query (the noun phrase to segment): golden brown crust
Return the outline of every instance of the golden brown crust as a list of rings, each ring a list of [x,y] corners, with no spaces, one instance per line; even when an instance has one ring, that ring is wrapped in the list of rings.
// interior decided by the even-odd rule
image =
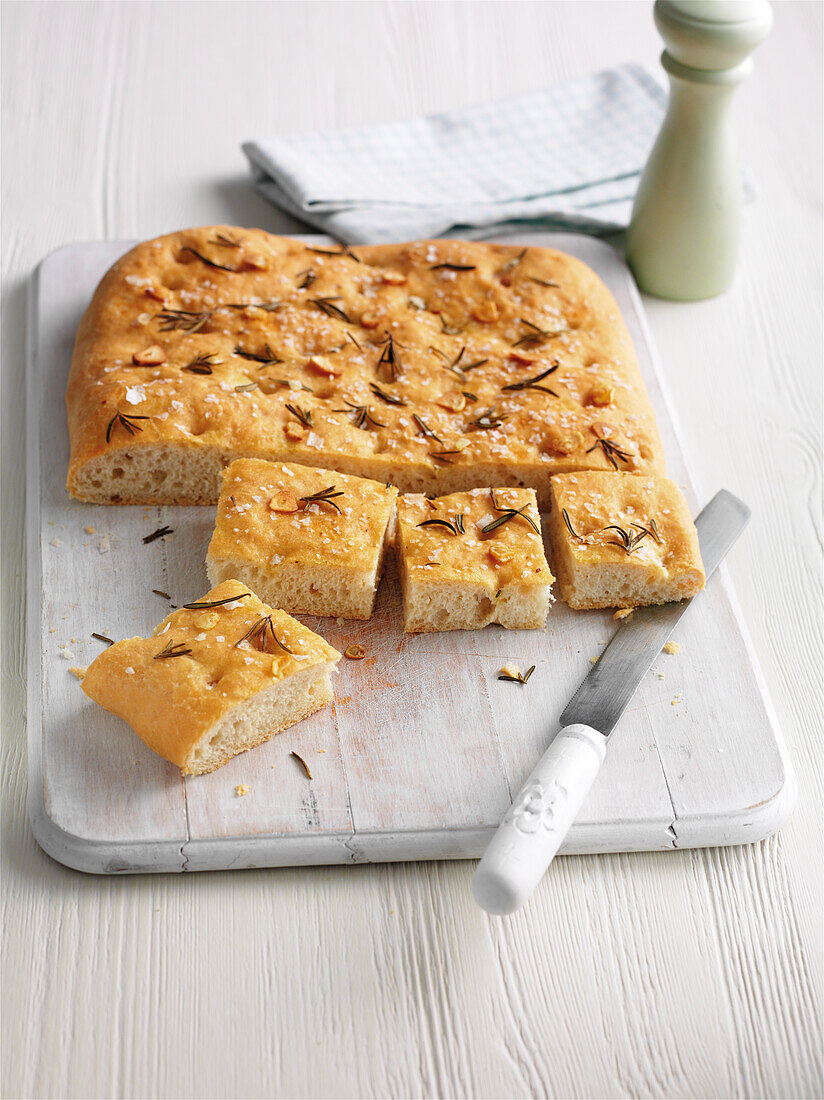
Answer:
[[[686,501],[678,485],[664,477],[586,471],[552,477],[552,505],[549,526],[554,565],[562,598],[573,608],[584,609],[613,606],[629,607],[684,598],[702,589],[705,579],[697,533]],[[601,584],[607,585],[607,594],[593,592]]]
[[[322,566],[345,574],[376,571],[398,490],[373,481],[294,464],[272,463],[251,459],[239,459],[225,471],[214,532],[207,553],[215,561],[243,561],[268,571],[284,563],[305,566]],[[333,493],[328,500],[309,501],[329,488]]]
[[[415,580],[428,579],[439,583],[476,584],[486,585],[492,593],[511,584],[527,587],[549,585],[553,580],[545,557],[535,494],[532,489],[480,489],[450,495],[432,500],[418,494],[399,497],[397,543],[402,571]],[[523,514],[514,516],[487,533],[482,530],[516,510],[522,510]]]
[[[586,468],[663,470],[662,447],[628,333],[612,296],[587,265],[558,251],[443,240],[356,248],[354,256],[317,249],[258,230],[220,226],[182,231],[139,245],[115,264],[99,286],[78,330],[67,394],[71,449],[68,488],[74,495],[97,502],[200,503],[216,499],[217,487],[208,476],[197,490],[162,482],[122,491],[105,476],[91,476],[89,464],[113,454],[127,463],[140,453],[166,446],[161,462],[198,456],[211,470],[239,455],[298,462],[393,482],[403,490],[447,491],[488,484],[531,484],[547,504],[549,473]],[[619,449],[609,454],[598,438],[610,438]]]
[[[215,608],[174,611],[161,622],[150,638],[135,637],[119,641],[100,654],[87,670],[81,685],[86,695],[126,721],[152,750],[186,770],[194,747],[231,709],[297,672],[340,659],[340,654],[312,631],[282,611],[270,609],[239,582],[230,579],[212,590],[197,602],[208,603],[234,597],[233,602]],[[264,617],[271,617],[271,627],[264,638],[260,635],[240,641]],[[190,650],[182,656],[158,656],[176,650]]]

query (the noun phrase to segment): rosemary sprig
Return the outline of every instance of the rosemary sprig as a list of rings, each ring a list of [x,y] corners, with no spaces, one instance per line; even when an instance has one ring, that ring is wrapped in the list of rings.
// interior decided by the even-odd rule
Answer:
[[[332,297],[314,298],[310,301],[326,315],[331,318],[340,320],[346,323],[352,323],[344,310],[334,304],[336,301],[343,300],[339,295]]]
[[[218,233],[214,238],[210,238],[207,242],[216,245],[236,249],[240,248],[242,244],[242,240],[235,238],[223,233]]]
[[[273,384],[293,389],[290,380],[281,378],[269,378],[268,381]],[[301,391],[313,394],[314,390],[301,381],[299,385]],[[262,367],[258,369],[264,369]]]
[[[567,509],[563,508],[562,513],[563,519],[568,531],[573,538],[580,543],[586,545],[588,540],[575,531],[570,519]]]
[[[424,422],[418,414],[413,413],[412,417],[420,431],[425,437],[433,439],[437,442],[443,444],[443,440]]]
[[[238,647],[243,641],[257,642],[261,652],[266,652],[267,639],[269,635],[276,644],[287,653],[294,653],[276,636],[272,616],[263,616],[255,622],[247,632],[234,644],[233,648]]]
[[[283,362],[272,350],[267,342],[261,352],[252,352],[240,346],[236,346],[234,350],[234,354],[244,359],[258,363],[262,365],[269,365]]]
[[[114,640],[105,635],[96,632],[92,632],[91,637],[92,637],[109,645],[115,644]]]
[[[179,330],[191,334],[198,332],[203,328],[212,315],[213,311],[163,310],[156,315],[159,322],[160,331],[170,331]]]
[[[396,406],[405,406],[406,402],[396,395],[385,392],[377,383],[371,382],[369,385],[374,394],[386,404]]]
[[[464,272],[477,269],[475,265],[466,265],[449,262],[441,262],[439,263],[430,265],[430,270],[449,270],[457,272]]]
[[[250,308],[260,309],[269,312],[276,312],[283,308],[283,303],[278,300],[272,300],[271,302],[263,303],[258,302],[238,303],[227,303],[222,307],[238,311]]]
[[[115,415],[108,424],[105,439],[108,444],[116,427],[120,426],[132,436],[144,430],[134,421],[152,419],[148,416],[144,415],[140,416],[131,414],[127,414],[117,411]]]
[[[464,521],[464,514],[455,514],[453,521],[441,518],[434,518],[426,520],[416,525],[418,527],[438,526],[446,528],[454,535],[465,534]]]
[[[450,360],[449,356],[441,350],[433,346],[428,347],[430,350],[444,360],[446,365],[445,369],[450,371],[463,381],[467,372],[488,362],[486,358],[467,363],[462,362],[466,349],[466,345],[464,345],[455,357]]]
[[[459,325],[449,325],[444,318],[443,315],[439,315],[442,330],[445,334],[452,335],[457,335],[464,331],[466,327],[466,323]]]
[[[250,595],[249,591],[238,595],[228,597],[214,601],[198,601],[182,605],[183,609],[188,610],[205,610],[226,605],[242,599],[246,598]]]
[[[493,408],[490,408],[473,420],[467,425],[467,430],[473,431],[478,430],[493,430],[501,427],[503,422],[506,418],[506,414],[496,414]]]
[[[299,764],[307,779],[312,780],[313,777],[307,764],[303,758],[296,752],[292,751],[290,754]]]
[[[319,255],[341,258],[343,257],[351,259],[358,263],[362,263],[359,257],[358,258],[347,244],[342,244],[340,250],[330,250],[311,247],[307,246],[307,251]]]
[[[222,361],[217,361],[214,357],[215,353],[198,353],[182,370],[196,374],[205,375],[211,375],[213,366],[217,365],[221,365]]]
[[[340,514],[342,514],[340,507],[336,504],[334,498],[340,497],[344,495],[344,491],[336,491],[336,485],[331,485],[321,490],[314,494],[299,498],[299,502],[304,512],[310,503],[324,503],[328,504],[332,507]]]
[[[542,286],[550,288],[559,288],[559,284],[536,277],[528,276],[531,281]]]
[[[171,597],[168,593],[155,589],[151,589],[152,593],[157,595],[171,602]]]
[[[527,249],[526,246],[518,255],[505,263],[498,273],[501,276],[506,274],[519,265],[526,255]]]
[[[357,405],[344,398],[344,402],[349,407],[346,409],[333,409],[334,412],[350,413],[352,417],[352,422],[356,428],[365,429],[370,425],[378,428],[385,427],[385,424],[376,420],[372,414],[370,406],[361,405]]]
[[[471,403],[476,403],[478,400],[478,396],[472,392],[466,391],[461,391],[466,400]]]
[[[498,675],[497,679],[503,681],[515,682],[525,685],[534,671],[536,666],[532,665],[524,674],[519,673],[516,675],[511,675],[507,673],[502,673]]]
[[[524,345],[537,345],[542,344],[547,340],[558,334],[542,329],[537,325],[523,318],[519,318],[520,323],[526,325],[530,331],[522,336],[512,344],[512,347],[518,347]]]
[[[312,411],[303,409],[299,406],[286,403],[285,408],[294,416],[306,427],[311,428],[312,426]]]
[[[493,490],[491,494],[492,505],[495,510],[504,513],[481,528],[481,532],[485,534],[490,533],[506,523],[520,516],[525,519],[536,533],[540,535],[540,529],[526,512],[528,505],[524,505],[521,509],[511,508],[505,508],[498,505]]]
[[[429,456],[442,464],[452,464],[452,456],[454,456],[462,453],[466,448],[456,448],[434,452],[429,452]]]
[[[303,276],[303,281],[298,284],[298,289],[309,289],[317,279],[317,273],[310,268],[299,272],[296,277],[299,279]]]
[[[185,647],[185,643],[174,643],[170,638],[164,649],[154,655],[154,660],[180,657],[191,654],[192,650]]]
[[[654,520],[650,520],[650,527],[636,523],[630,523],[630,529],[626,529],[616,524],[611,524],[604,527],[601,531],[614,531],[619,535],[618,539],[607,540],[609,544],[619,546],[630,556],[634,552],[647,536],[654,539],[653,540],[660,544],[661,540]]]
[[[237,273],[237,269],[216,262],[210,259],[195,249],[190,246],[184,246],[182,253],[189,252],[206,265],[212,268],[232,273]]]
[[[619,535],[618,539],[613,539],[607,540],[608,544],[617,546],[621,548],[630,556],[633,552],[648,535],[647,529],[630,530],[638,525],[631,524],[629,530],[615,524],[604,526],[601,531],[614,531]]]
[[[605,457],[609,462],[613,469],[618,470],[619,468],[617,458],[622,461],[628,463],[632,457],[631,453],[624,450],[615,443],[603,436],[597,436],[596,441],[591,448],[587,449],[586,453],[588,454],[600,447]]]
[[[242,393],[249,392],[257,388],[258,384],[255,380],[251,382],[246,384],[239,385],[234,387],[234,392],[238,393]]]
[[[399,372],[402,368],[402,362],[394,338],[391,334],[387,334],[382,343],[383,347],[377,363],[377,373],[380,375],[382,368],[387,367],[390,381],[396,381]]]
[[[544,379],[555,372],[559,368],[559,364],[556,360],[551,367],[534,377],[517,383],[513,383],[502,387],[502,391],[520,391],[530,389],[539,390],[550,394],[557,397],[557,393],[553,389],[538,384]]]
[[[362,352],[363,348],[351,332],[348,329],[345,334],[345,335],[355,346],[358,350]]]
[[[173,533],[173,529],[167,525],[157,529],[148,535],[142,538],[142,543],[147,544],[151,543],[158,539],[162,538],[169,534]]]

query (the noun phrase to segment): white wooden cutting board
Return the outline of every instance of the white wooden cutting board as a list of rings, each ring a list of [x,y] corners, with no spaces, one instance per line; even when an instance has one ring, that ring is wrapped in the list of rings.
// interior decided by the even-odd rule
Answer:
[[[200,596],[209,588],[203,563],[214,509],[86,506],[70,499],[64,488],[68,454],[64,391],[76,327],[98,280],[130,242],[100,242],[69,246],[47,257],[32,278],[29,312],[28,385],[28,710],[30,818],[36,839],[51,856],[72,867],[95,872],[173,871],[478,856],[525,778],[557,729],[558,715],[616,628],[609,612],[571,613],[560,601],[551,610],[546,632],[509,632],[493,626],[479,632],[403,636],[399,616],[400,595],[393,566],[383,581],[374,618],[366,623],[303,618],[339,649],[358,641],[370,654],[363,662],[341,661],[334,704],[209,776],[187,777],[148,750],[125,724],[86,699],[69,667],[88,665],[101,648],[92,631],[116,638],[149,632],[169,608],[151,589],[169,592],[177,605]],[[723,567],[677,627],[678,655],[661,654],[610,741],[606,763],[562,851],[568,853],[666,849],[760,840],[784,823],[795,801],[795,781]],[[589,263],[609,285],[630,327],[665,444],[670,475],[684,486],[694,511],[701,506],[691,489],[634,284],[621,258],[603,243],[580,235],[535,233],[506,240],[562,248]],[[537,668],[526,687],[496,680],[502,662]],[[174,534],[144,547],[141,537],[168,523]],[[314,778],[308,781],[290,754],[294,748],[308,763]]]

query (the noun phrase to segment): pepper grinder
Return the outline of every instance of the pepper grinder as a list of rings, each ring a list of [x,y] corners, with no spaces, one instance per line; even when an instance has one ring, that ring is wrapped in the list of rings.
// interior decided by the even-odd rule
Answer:
[[[754,69],[750,54],[765,38],[773,25],[769,0],[656,0],[654,11],[656,27],[667,45],[660,60],[671,82],[669,105],[662,127],[640,180],[626,242],[627,258],[641,289],[660,298],[697,301],[718,295],[730,287],[737,263],[742,185],[732,124],[731,106],[735,88]]]

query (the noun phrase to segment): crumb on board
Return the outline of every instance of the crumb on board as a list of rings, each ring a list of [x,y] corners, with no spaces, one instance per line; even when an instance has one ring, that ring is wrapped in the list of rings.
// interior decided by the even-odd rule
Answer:
[[[95,530],[96,530],[93,526],[87,525],[85,527],[85,533],[89,534],[90,535],[95,534]]]
[[[72,666],[69,670],[79,681],[82,681],[87,671],[85,667]]]
[[[519,665],[512,663],[505,663],[499,670],[498,674],[501,675],[514,677],[518,677],[521,671]]]
[[[353,644],[344,649],[344,655],[347,659],[354,660],[359,660],[365,657],[367,652],[365,648],[357,644]]]
[[[673,655],[677,654],[680,650],[680,644],[673,641],[668,641],[663,647],[663,652],[669,655]]]
[[[50,545],[57,548],[63,546],[63,541],[56,537],[50,540]]]
[[[616,620],[622,620],[631,616],[635,609],[631,607],[626,608],[619,608],[614,612],[613,619]]]
[[[67,646],[63,645],[58,645],[58,651],[63,659],[71,661],[75,659],[75,656],[71,650]]]
[[[235,788],[235,796],[240,797],[245,796],[248,792],[248,787],[243,784],[238,784]]]
[[[590,658],[590,663],[594,665],[598,663],[599,657],[600,656],[595,656]]]

